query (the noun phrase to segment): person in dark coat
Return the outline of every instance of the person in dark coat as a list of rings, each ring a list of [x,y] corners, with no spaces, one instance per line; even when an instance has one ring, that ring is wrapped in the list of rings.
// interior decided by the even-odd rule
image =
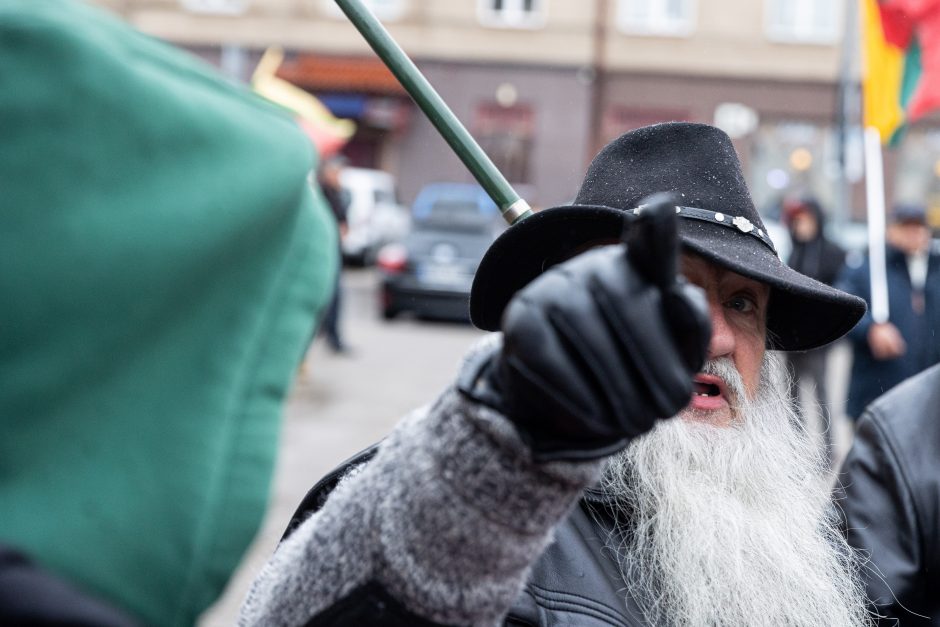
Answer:
[[[574,204],[544,210],[509,227],[491,246],[478,268],[470,298],[473,324],[494,332],[468,354],[455,383],[432,404],[405,418],[379,445],[339,468],[312,490],[291,522],[286,536],[255,581],[242,609],[240,625],[865,625],[868,618],[848,547],[835,524],[823,460],[793,420],[778,350],[805,350],[828,343],[850,330],[865,310],[863,301],[799,274],[780,261],[750,198],[730,138],[711,125],[669,122],[632,131],[611,142],[593,159]]]
[[[842,469],[837,497],[842,513],[842,528],[850,544],[870,559],[863,572],[868,596],[883,625],[940,626],[940,466],[940,364],[900,384],[868,406],[860,420],[853,446]]]
[[[818,201],[810,195],[788,199],[784,203],[784,219],[791,237],[792,247],[787,263],[794,270],[828,285],[834,283],[845,261],[845,251],[825,235],[825,216]],[[829,347],[821,347],[809,351],[787,353],[787,360],[791,375],[791,399],[805,421],[807,410],[800,402],[800,384],[804,381],[810,382],[814,388],[816,402],[821,414],[823,434],[826,450],[831,461],[833,453],[833,444],[830,413],[826,382]]]
[[[895,208],[887,231],[886,268],[889,314],[888,322],[875,323],[869,312],[848,335],[853,347],[853,360],[846,413],[855,420],[870,402],[900,382],[940,361],[940,253],[931,249],[930,232],[923,207],[907,205]],[[837,287],[871,302],[870,263],[867,257],[859,267],[846,267],[837,282]]]
[[[328,159],[321,165],[318,182],[321,191],[336,221],[339,243],[344,238],[348,230],[347,219],[348,207],[350,202],[349,193],[341,185],[340,176],[347,162],[343,156],[335,156]],[[328,346],[334,353],[343,354],[349,351],[341,330],[342,278],[342,267],[336,275],[333,297],[323,316],[320,329],[326,340]],[[342,255],[340,246],[338,255]]]

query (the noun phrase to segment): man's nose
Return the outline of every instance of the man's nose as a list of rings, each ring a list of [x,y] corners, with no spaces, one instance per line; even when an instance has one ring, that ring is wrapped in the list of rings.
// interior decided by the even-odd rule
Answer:
[[[709,306],[712,329],[712,333],[709,345],[709,359],[714,359],[720,357],[729,356],[733,353],[735,346],[735,336],[726,316],[726,309],[719,303],[710,301]]]

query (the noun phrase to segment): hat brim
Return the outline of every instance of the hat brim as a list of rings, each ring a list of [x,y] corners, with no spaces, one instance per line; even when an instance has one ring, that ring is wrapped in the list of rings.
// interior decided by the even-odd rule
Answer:
[[[867,308],[863,300],[814,280],[789,268],[768,248],[755,238],[736,233],[727,227],[697,220],[679,219],[679,233],[683,248],[707,259],[726,269],[769,285],[771,289],[767,320],[767,348],[789,351],[809,350],[835,341],[853,328]],[[479,266],[471,289],[470,312],[472,322],[483,330],[499,330],[503,310],[514,294],[553,263],[563,259],[590,242],[621,238],[629,215],[622,210],[600,206],[570,205],[543,210],[507,229],[490,247]]]

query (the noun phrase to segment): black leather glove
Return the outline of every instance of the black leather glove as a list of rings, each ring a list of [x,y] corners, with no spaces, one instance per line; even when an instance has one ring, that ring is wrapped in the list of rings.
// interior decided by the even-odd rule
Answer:
[[[677,276],[678,246],[675,205],[670,197],[658,195],[647,200],[641,213],[627,228],[627,245],[607,246],[587,252],[548,270],[513,296],[503,316],[503,349],[493,354],[459,387],[466,395],[499,409],[513,421],[538,460],[583,460],[606,456],[624,447],[630,439],[651,429],[657,418],[671,417],[688,404],[692,393],[692,378],[705,360],[711,327],[703,292]]]

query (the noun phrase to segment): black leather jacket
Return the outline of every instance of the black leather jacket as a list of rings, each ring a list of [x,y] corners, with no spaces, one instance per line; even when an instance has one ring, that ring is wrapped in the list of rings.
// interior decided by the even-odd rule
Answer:
[[[508,614],[506,625],[605,627],[613,625],[634,627],[647,624],[624,582],[607,541],[613,524],[604,504],[589,492],[555,532],[555,539],[534,565],[524,589]]]
[[[859,423],[856,439],[842,470],[837,498],[841,500],[844,530],[850,543],[870,557],[871,563],[864,571],[869,596],[879,614],[883,615],[882,624],[907,626],[916,625],[940,625],[940,366],[936,366],[897,386],[870,405]]]
[[[504,622],[508,626],[640,627],[647,624],[628,593],[620,572],[606,547],[612,520],[601,497],[589,491],[580,503],[556,529],[553,542],[534,565],[523,591],[510,610]],[[369,584],[346,598],[339,607],[335,606],[307,623],[307,627],[368,624],[429,626],[435,624],[411,614],[381,589]],[[371,447],[345,462],[315,485],[308,493],[293,516],[284,534],[285,538],[314,512],[321,508],[341,477],[358,465],[366,463],[374,456],[376,447]]]

